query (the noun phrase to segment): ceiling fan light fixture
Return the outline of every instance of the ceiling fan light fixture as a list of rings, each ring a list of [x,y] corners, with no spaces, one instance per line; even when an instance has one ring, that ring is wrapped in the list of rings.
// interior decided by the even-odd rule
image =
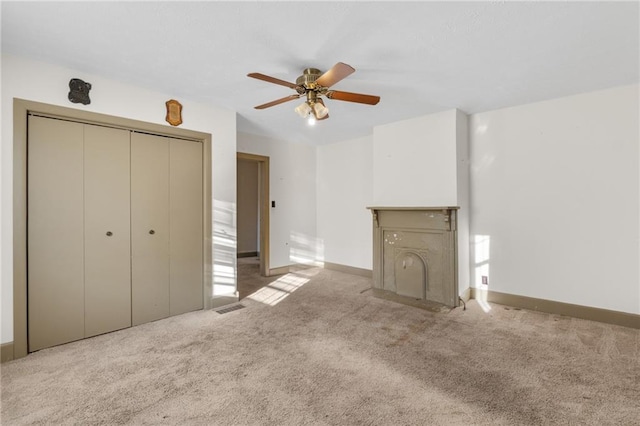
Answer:
[[[313,114],[309,114],[309,115],[307,119],[307,124],[310,126],[314,126],[316,123],[316,118]]]
[[[332,90],[332,86],[355,72],[354,68],[342,62],[338,62],[330,69],[323,73],[315,68],[308,68],[304,70],[302,75],[298,77],[295,84],[259,73],[250,73],[246,76],[294,89],[296,93],[255,107],[255,109],[265,109],[305,96],[307,101],[293,109],[302,118],[306,118],[312,121],[329,119],[329,111],[320,96],[324,96],[329,99],[371,105],[376,105],[380,100],[379,96]]]
[[[310,106],[305,102],[295,108],[295,112],[299,114],[302,118],[307,118],[312,110]]]
[[[314,104],[313,108],[317,119],[321,119],[327,116],[329,112],[328,108],[326,107],[322,104],[318,102]]]

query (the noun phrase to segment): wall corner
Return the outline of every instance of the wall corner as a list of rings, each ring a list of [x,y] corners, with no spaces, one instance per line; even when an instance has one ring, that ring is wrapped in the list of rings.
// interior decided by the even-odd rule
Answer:
[[[471,285],[470,229],[471,216],[470,211],[470,171],[469,138],[469,116],[459,109],[455,109],[456,155],[456,194],[457,204],[460,208],[458,211],[458,231],[457,235],[458,243],[458,290],[460,295],[466,294]]]

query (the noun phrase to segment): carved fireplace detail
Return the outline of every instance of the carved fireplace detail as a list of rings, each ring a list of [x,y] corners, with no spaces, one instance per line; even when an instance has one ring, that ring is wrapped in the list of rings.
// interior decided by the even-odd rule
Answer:
[[[369,207],[373,216],[373,289],[390,293],[405,299],[415,301],[435,302],[452,307],[458,304],[456,229],[458,207]]]

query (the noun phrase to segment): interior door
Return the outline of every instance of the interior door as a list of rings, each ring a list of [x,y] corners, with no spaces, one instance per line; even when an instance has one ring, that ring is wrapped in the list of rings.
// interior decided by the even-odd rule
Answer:
[[[202,166],[202,143],[191,141],[171,139],[170,144],[170,315],[176,315],[196,310],[203,309],[203,220],[202,213],[203,209]]]
[[[27,194],[28,294],[28,352],[203,308],[203,145],[199,142],[174,139],[102,126],[34,116],[30,116],[28,126]]]
[[[29,116],[28,121],[28,223],[28,352],[84,338],[84,271],[83,262],[84,254],[83,173],[83,124],[41,117]]]
[[[169,151],[169,138],[133,132],[131,136],[131,235],[132,265],[132,324],[137,325],[169,316]]]
[[[130,131],[91,125],[84,125],[84,195],[85,219],[85,338],[131,326],[130,207]]]

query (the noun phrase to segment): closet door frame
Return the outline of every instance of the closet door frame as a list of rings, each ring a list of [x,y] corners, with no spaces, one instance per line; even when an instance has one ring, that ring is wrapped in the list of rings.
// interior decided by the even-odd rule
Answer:
[[[27,117],[31,114],[89,124],[99,125],[199,142],[203,144],[203,188],[203,293],[204,309],[211,308],[211,298],[213,283],[212,268],[212,196],[211,189],[212,179],[211,134],[184,129],[170,127],[162,125],[54,105],[14,98],[13,109],[13,291],[13,360],[28,355],[27,307],[27,273],[28,269],[27,258],[27,138],[28,132]]]

